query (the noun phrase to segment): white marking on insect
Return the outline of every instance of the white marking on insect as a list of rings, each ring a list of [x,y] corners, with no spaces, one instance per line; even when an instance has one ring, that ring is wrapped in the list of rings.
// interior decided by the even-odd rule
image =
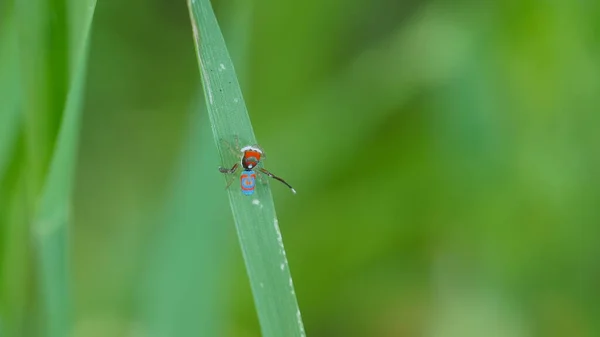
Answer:
[[[260,153],[261,154],[263,153],[261,149],[257,147],[249,145],[250,146],[247,146],[243,147],[240,151],[243,153],[247,151],[255,151]]]

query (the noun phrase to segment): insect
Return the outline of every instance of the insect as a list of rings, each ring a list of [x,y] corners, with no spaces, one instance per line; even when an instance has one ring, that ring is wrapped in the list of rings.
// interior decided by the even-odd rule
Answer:
[[[219,167],[219,171],[224,174],[234,174],[241,164],[243,170],[240,177],[241,189],[243,194],[248,196],[253,194],[256,184],[256,179],[257,175],[255,170],[281,182],[290,188],[293,193],[296,193],[295,189],[284,180],[281,178],[276,176],[267,170],[261,167],[257,167],[264,156],[263,151],[257,146],[252,146],[248,145],[240,149],[241,154],[240,162],[234,164],[232,168],[228,169],[223,167]]]

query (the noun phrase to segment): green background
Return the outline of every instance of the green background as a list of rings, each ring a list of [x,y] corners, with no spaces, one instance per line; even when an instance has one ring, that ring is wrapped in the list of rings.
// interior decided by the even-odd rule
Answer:
[[[308,336],[580,337],[600,335],[600,179],[600,2],[594,1],[423,1],[355,0],[251,1],[232,0],[212,2],[237,70],[257,138],[268,155],[264,167],[288,180],[299,193],[295,195],[278,182],[271,184],[296,292]],[[261,335],[224,188],[225,182],[216,169],[221,164],[214,153],[208,121],[198,99],[202,96],[189,16],[185,1],[99,1],[94,15],[70,225],[70,290],[73,296],[73,336],[224,336],[251,337]],[[27,242],[6,227],[0,229],[3,295],[14,289],[18,300],[4,302],[0,312],[0,336],[11,319],[35,314],[39,299],[31,253],[8,254],[12,242]],[[0,142],[17,130],[4,115]],[[2,88],[2,105],[10,96],[10,86]],[[10,173],[2,179],[4,193],[11,185]],[[8,44],[3,44],[1,57],[8,57]],[[0,208],[20,207],[13,202]],[[58,124],[46,126],[57,133]],[[195,186],[191,193],[180,186]],[[9,2],[0,2],[1,11]]]

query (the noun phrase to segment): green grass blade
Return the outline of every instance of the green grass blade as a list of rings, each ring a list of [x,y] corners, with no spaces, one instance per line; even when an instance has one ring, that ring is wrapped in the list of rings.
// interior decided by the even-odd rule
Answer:
[[[20,127],[19,100],[20,86],[18,68],[17,36],[14,25],[12,9],[0,17],[0,96],[2,104],[0,104],[0,182],[5,173],[14,148]]]
[[[43,306],[44,322],[43,335],[48,336],[65,336],[69,334],[70,326],[70,310],[68,254],[68,228],[70,217],[70,200],[75,169],[78,140],[87,64],[89,34],[96,1],[90,1],[91,6],[83,14],[88,20],[82,28],[85,32],[84,40],[75,56],[73,75],[70,81],[62,120],[52,158],[41,196],[39,207],[33,226],[36,252],[40,275],[40,286]]]
[[[254,298],[263,336],[267,337],[296,336],[306,336],[300,314],[280,232],[269,185],[258,183],[253,197],[244,196],[235,185],[228,189],[230,203]],[[209,0],[189,0],[188,4],[205,95],[208,112],[216,145],[225,166],[231,165],[239,159],[232,154],[222,140],[233,143],[237,136],[243,145],[257,143],[245,105],[235,71]]]
[[[31,1],[17,1],[15,5],[19,39],[20,66],[23,99],[22,101],[26,150],[27,189],[30,207],[35,208],[36,200],[42,188],[53,153],[68,90],[69,72],[68,36],[66,19],[67,11],[63,3],[46,0],[33,0]]]

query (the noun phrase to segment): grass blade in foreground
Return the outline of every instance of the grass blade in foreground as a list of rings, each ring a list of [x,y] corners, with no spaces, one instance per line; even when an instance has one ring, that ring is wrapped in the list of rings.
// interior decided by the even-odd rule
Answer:
[[[244,196],[235,185],[228,189],[229,199],[255,302],[263,337],[280,337],[305,336],[303,325],[295,294],[275,211],[271,193],[268,185],[257,184],[255,194],[251,197]],[[225,167],[237,160],[223,143],[223,139],[230,143],[235,142],[234,137],[239,137],[242,145],[257,144],[236,75],[221,32],[209,0],[188,0],[188,4],[208,111],[214,138]]]

